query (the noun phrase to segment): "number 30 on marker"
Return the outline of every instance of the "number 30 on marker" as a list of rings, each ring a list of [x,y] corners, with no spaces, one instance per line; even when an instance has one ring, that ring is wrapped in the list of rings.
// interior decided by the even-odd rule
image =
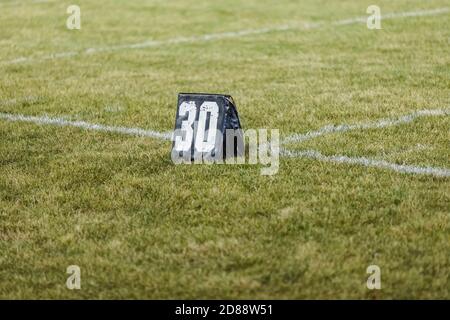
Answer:
[[[222,157],[223,142],[225,129],[239,129],[241,128],[234,102],[230,96],[209,94],[179,94],[175,128],[173,137],[172,160],[178,159],[184,162],[189,162],[195,159],[202,159],[206,157]]]
[[[195,148],[197,152],[203,152],[201,153],[211,152],[215,146],[216,134],[219,111],[219,107],[216,102],[208,101],[204,101],[200,107],[196,137],[195,142]],[[188,102],[183,102],[180,106],[178,115],[184,118],[187,114],[187,119],[182,121],[181,129],[185,134],[184,141],[181,136],[176,136],[174,149],[178,152],[186,152],[190,150],[194,136],[194,124],[197,114],[197,107],[195,101]],[[209,115],[209,129],[207,132],[207,138],[205,142],[206,124]]]

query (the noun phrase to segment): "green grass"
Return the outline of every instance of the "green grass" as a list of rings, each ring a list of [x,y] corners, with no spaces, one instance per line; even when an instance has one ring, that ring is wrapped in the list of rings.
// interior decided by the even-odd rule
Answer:
[[[44,126],[0,120],[0,298],[311,298],[389,299],[394,298],[450,298],[450,179],[404,174],[382,169],[322,162],[315,160],[282,158],[277,176],[261,177],[259,166],[174,166],[170,159],[170,143],[147,138],[140,138],[62,127]],[[67,1],[35,3],[28,0],[0,2],[0,112],[63,117],[69,119],[166,131],[174,127],[177,92],[223,92],[234,96],[245,128],[278,128],[283,136],[315,130],[327,124],[353,123],[406,114],[418,110],[450,107],[450,14],[388,20],[382,22],[383,30],[369,31],[364,24],[281,32],[203,42],[100,53],[53,60],[1,64],[19,57],[41,57],[54,53],[214,33],[323,21],[327,22],[366,15],[366,8],[374,1],[260,1],[180,1],[78,1],[82,15],[82,30],[70,31],[65,28]],[[413,165],[450,168],[449,117],[426,117],[398,127],[330,135],[292,146],[296,149],[316,149],[327,155],[339,154],[368,157]],[[383,12],[400,12],[446,7],[448,1],[377,1]],[[375,263],[382,270],[382,290],[372,292],[366,288],[366,268]],[[65,286],[67,266],[74,264],[81,267],[81,291],[70,291]]]

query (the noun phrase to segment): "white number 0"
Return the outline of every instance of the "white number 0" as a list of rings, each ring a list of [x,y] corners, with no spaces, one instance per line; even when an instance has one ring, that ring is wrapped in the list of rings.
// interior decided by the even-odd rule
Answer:
[[[202,104],[200,108],[199,121],[196,140],[195,141],[195,147],[197,151],[202,153],[211,152],[215,146],[216,132],[219,112],[219,108],[216,102],[209,102],[207,101]],[[210,121],[207,139],[207,141],[204,141],[205,130],[206,126],[207,115],[208,111],[210,114]]]

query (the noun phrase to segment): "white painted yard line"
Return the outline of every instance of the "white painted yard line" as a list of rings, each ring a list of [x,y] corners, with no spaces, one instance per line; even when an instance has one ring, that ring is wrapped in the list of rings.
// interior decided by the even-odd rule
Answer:
[[[364,157],[350,157],[343,155],[334,155],[328,156],[324,155],[318,151],[312,150],[293,151],[284,148],[281,152],[282,155],[289,157],[295,157],[308,158],[325,162],[342,163],[357,165],[361,165],[367,167],[373,167],[392,170],[396,172],[403,173],[429,175],[440,177],[450,177],[450,169],[446,168],[441,168],[426,166],[401,165],[381,160]],[[387,118],[371,122],[349,125],[345,124],[337,126],[326,126],[316,131],[312,131],[304,134],[297,134],[287,137],[283,142],[284,144],[298,142],[302,142],[328,134],[337,132],[341,133],[353,130],[359,130],[383,128],[412,122],[419,117],[434,116],[446,116],[450,115],[450,109],[427,109],[414,112],[407,115],[394,118]]]
[[[72,121],[61,118],[53,118],[46,116],[28,116],[20,114],[0,113],[0,119],[16,122],[26,122],[41,125],[52,125],[64,127],[74,127],[82,129],[114,133],[136,136],[155,138],[165,140],[171,140],[172,132],[160,132],[152,130],[147,130],[139,128],[131,128],[119,126],[110,126],[90,123],[83,121]]]
[[[316,150],[292,151],[284,149],[281,152],[282,155],[295,158],[299,157],[302,158],[307,158],[321,161],[335,163],[341,163],[355,165],[361,165],[367,167],[372,167],[391,170],[396,172],[412,174],[429,175],[437,177],[450,177],[450,169],[444,168],[424,166],[401,165],[381,160],[373,159],[365,157],[350,157],[343,155],[335,155],[327,156]]]
[[[450,169],[426,166],[401,165],[381,160],[373,159],[365,157],[350,157],[343,155],[336,155],[326,156],[315,150],[297,151],[282,149],[281,155],[289,157],[295,157],[308,158],[326,162],[341,163],[366,166],[392,170],[396,172],[403,173],[429,175],[440,177],[450,177]],[[171,141],[172,132],[160,132],[152,130],[147,130],[139,128],[133,128],[110,126],[90,123],[82,121],[72,121],[61,118],[51,118],[47,116],[29,116],[18,114],[0,113],[0,119],[11,121],[26,122],[41,125],[52,125],[64,127],[74,127],[82,129],[106,132],[136,136],[147,137]],[[442,115],[442,110],[423,110],[416,112],[416,114],[429,115]],[[387,121],[383,126],[395,125],[394,121]],[[380,124],[384,122],[379,121],[374,123]]]
[[[296,143],[307,141],[327,134],[340,132],[339,133],[355,130],[378,129],[412,122],[417,118],[429,116],[446,116],[450,115],[450,109],[433,109],[429,110],[421,110],[402,116],[395,118],[388,118],[375,121],[349,125],[348,124],[336,125],[328,125],[316,131],[312,131],[302,134],[296,134],[289,136],[283,140],[283,144]]]
[[[45,56],[35,57],[20,57],[12,60],[0,62],[0,64],[5,65],[15,64],[29,62],[40,62],[48,60],[58,59],[76,56],[123,50],[148,48],[189,43],[198,43],[224,39],[233,38],[238,38],[252,35],[256,35],[269,33],[296,30],[307,30],[320,28],[329,25],[346,25],[365,22],[368,17],[357,17],[349,19],[339,20],[330,23],[326,22],[310,23],[306,23],[298,25],[285,25],[256,29],[252,29],[219,33],[210,34],[188,37],[179,37],[163,40],[149,40],[144,42],[132,44],[122,44],[111,46],[95,48],[90,48],[79,51],[73,51],[56,53]],[[435,15],[444,14],[450,12],[450,8],[446,7],[436,9],[394,13],[389,13],[382,15],[382,19],[389,19],[411,17],[431,16]]]
[[[5,65],[29,62],[39,62],[76,56],[98,54],[98,53],[119,51],[123,50],[148,48],[187,43],[197,43],[229,38],[234,38],[252,35],[262,34],[279,31],[289,30],[290,26],[278,26],[272,28],[252,29],[233,32],[228,32],[212,34],[208,34],[190,37],[180,37],[163,40],[149,40],[144,42],[132,44],[124,44],[105,47],[94,48],[90,48],[80,51],[61,52],[39,57],[21,57],[8,61],[0,63]],[[305,24],[305,26],[310,26],[312,25]]]

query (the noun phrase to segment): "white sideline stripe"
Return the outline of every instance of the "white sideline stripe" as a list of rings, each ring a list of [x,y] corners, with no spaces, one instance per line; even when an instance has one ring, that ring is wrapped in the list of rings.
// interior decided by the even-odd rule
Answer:
[[[90,48],[80,51],[74,51],[55,53],[50,55],[38,57],[20,57],[12,60],[0,62],[4,65],[14,64],[28,62],[39,62],[49,60],[58,59],[76,56],[131,49],[139,49],[164,46],[167,45],[174,45],[186,43],[196,43],[231,38],[237,38],[246,36],[294,30],[306,30],[315,29],[329,25],[348,25],[367,21],[367,17],[357,17],[355,18],[339,20],[330,23],[326,22],[310,23],[306,23],[295,26],[283,25],[279,26],[228,32],[211,34],[189,37],[180,37],[163,40],[149,40],[144,42],[132,44],[123,44],[105,47],[95,48]],[[415,17],[437,15],[450,12],[450,8],[445,7],[436,9],[394,13],[389,13],[382,15],[382,19],[390,19],[408,17]]]
[[[446,116],[450,115],[450,109],[432,109],[430,110],[421,110],[396,118],[389,118],[378,120],[374,122],[369,122],[350,125],[345,124],[334,126],[336,125],[328,125],[316,131],[311,131],[304,134],[294,134],[284,139],[283,144],[302,142],[316,138],[327,134],[341,132],[339,133],[355,130],[376,129],[409,123],[420,117],[431,116]]]
[[[335,155],[327,156],[315,150],[293,151],[282,149],[281,154],[288,157],[299,157],[312,159],[326,162],[350,164],[353,165],[361,165],[367,167],[372,167],[392,170],[396,172],[413,174],[430,175],[437,177],[450,177],[450,169],[425,166],[400,165],[382,160],[373,159],[365,157],[351,157],[343,155]]]
[[[171,140],[172,133],[165,133],[152,130],[147,130],[139,128],[132,128],[117,126],[109,126],[98,124],[89,123],[84,121],[72,121],[61,118],[51,118],[47,116],[29,116],[18,114],[0,113],[0,119],[16,122],[26,122],[41,125],[52,125],[66,127],[66,126],[89,130],[123,134],[135,136],[155,138],[165,140]]]

